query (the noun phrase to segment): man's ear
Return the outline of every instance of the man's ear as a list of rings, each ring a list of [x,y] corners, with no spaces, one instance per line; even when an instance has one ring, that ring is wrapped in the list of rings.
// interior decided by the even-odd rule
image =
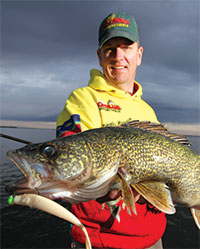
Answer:
[[[138,56],[137,61],[137,65],[140,66],[142,61],[143,52],[143,48],[141,45],[138,50]]]
[[[100,66],[102,66],[101,61],[101,52],[99,48],[98,48],[96,52],[97,52],[97,54],[99,61]]]

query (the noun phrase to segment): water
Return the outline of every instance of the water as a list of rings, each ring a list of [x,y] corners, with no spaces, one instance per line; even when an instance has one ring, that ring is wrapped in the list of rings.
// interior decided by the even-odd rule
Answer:
[[[7,204],[8,194],[5,192],[4,187],[8,183],[17,181],[22,178],[22,174],[14,164],[10,160],[5,157],[5,154],[8,150],[18,148],[23,146],[23,144],[6,139],[0,137],[1,153],[0,169],[1,171],[0,177],[1,181],[0,189],[1,197],[1,249],[16,248],[69,248],[69,236],[66,227],[66,222],[56,217],[50,215],[38,210],[16,205],[11,206]],[[168,222],[166,231],[163,238],[164,249],[169,249],[175,248],[183,249],[196,249],[200,248],[199,245],[200,238],[199,231],[196,226],[188,208],[177,208],[176,214],[167,216]],[[12,128],[1,128],[1,132],[9,135],[14,136],[33,142],[43,142],[55,138],[55,130],[32,129]],[[200,137],[191,136],[189,138],[192,143],[192,148],[200,154]],[[66,202],[60,201],[58,202],[64,206],[66,206]]]

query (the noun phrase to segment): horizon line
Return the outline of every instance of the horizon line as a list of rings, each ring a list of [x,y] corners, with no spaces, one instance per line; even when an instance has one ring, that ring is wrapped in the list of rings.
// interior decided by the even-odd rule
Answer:
[[[0,120],[0,127],[3,128],[29,128],[48,129],[56,129],[56,122],[50,121],[28,121],[8,120]],[[200,123],[190,123],[192,124],[187,123],[167,122],[165,123],[163,123],[166,128],[168,128],[171,132],[180,133],[184,135],[191,135],[200,136]]]

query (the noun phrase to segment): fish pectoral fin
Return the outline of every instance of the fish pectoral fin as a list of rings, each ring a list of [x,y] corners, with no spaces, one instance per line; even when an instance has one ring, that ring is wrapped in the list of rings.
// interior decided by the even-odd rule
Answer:
[[[135,214],[137,215],[136,207],[135,206],[134,195],[131,187],[120,173],[118,171],[118,174],[120,182],[122,194],[122,196],[125,206],[126,204],[128,214],[132,215],[131,214],[131,208],[134,213]]]
[[[196,224],[200,231],[200,209],[198,208],[191,208],[191,212],[193,217]]]
[[[76,190],[73,194],[74,200],[76,199],[76,203],[80,202],[84,202],[97,199],[106,195],[109,191],[113,181],[115,181],[119,163],[117,162],[114,166],[103,175],[98,177],[95,176],[94,180],[93,177],[83,184],[76,188]]]
[[[173,202],[172,203],[171,193],[168,187],[165,183],[153,181],[149,182],[141,182],[131,186],[149,202],[158,209],[163,212],[169,214],[174,214],[176,211]]]

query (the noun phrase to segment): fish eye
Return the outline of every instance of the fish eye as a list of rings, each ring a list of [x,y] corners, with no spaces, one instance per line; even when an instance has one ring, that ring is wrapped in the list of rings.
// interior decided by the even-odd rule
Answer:
[[[55,154],[56,150],[54,146],[50,145],[48,145],[42,148],[42,153],[46,155],[47,157],[51,157]]]

